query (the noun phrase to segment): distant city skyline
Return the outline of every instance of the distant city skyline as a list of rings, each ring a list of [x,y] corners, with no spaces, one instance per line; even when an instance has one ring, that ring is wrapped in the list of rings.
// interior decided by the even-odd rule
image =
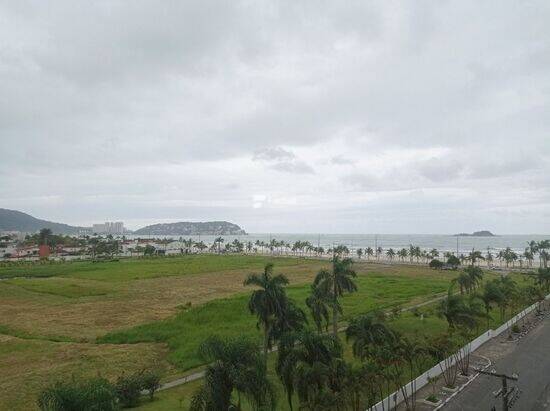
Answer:
[[[331,2],[320,7],[316,2],[190,2],[162,3],[77,2],[62,0],[54,2],[3,2],[0,7],[0,80],[0,207],[22,211],[44,219],[87,227],[102,221],[123,221],[131,230],[158,222],[227,220],[255,233],[457,233],[486,229],[499,234],[550,233],[550,2],[539,0],[527,2]]]

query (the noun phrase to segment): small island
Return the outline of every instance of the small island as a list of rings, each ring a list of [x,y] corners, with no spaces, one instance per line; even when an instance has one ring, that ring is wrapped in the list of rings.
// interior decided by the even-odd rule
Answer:
[[[247,233],[242,228],[235,224],[224,221],[212,221],[208,222],[183,222],[159,224],[150,225],[139,229],[133,232],[134,235],[246,235]]]
[[[491,232],[487,230],[483,230],[481,231],[477,231],[470,234],[471,233],[462,233],[456,234],[453,236],[466,237],[495,237],[495,235]]]

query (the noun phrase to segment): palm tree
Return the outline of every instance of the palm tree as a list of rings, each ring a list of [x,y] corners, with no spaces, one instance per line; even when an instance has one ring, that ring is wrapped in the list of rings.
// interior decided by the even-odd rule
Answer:
[[[300,409],[316,410],[321,409],[335,409],[326,406],[330,403],[334,406],[334,393],[343,389],[341,378],[345,370],[345,364],[342,358],[342,347],[337,339],[330,335],[324,334],[319,334],[306,330],[298,333],[290,333],[284,336],[279,343],[276,367],[276,372],[280,379],[287,394],[287,399],[291,410],[293,409],[292,398],[295,392],[300,403]]]
[[[266,264],[263,274],[251,274],[245,279],[244,284],[246,286],[252,285],[259,288],[253,291],[249,301],[249,308],[250,312],[258,317],[258,327],[263,327],[264,334],[263,349],[265,361],[267,362],[267,354],[272,342],[272,331],[278,320],[284,316],[289,304],[284,287],[288,284],[288,279],[283,275],[273,275],[273,264]]]
[[[204,384],[193,395],[190,407],[190,411],[227,410],[232,409],[241,410],[241,396],[247,400],[254,410],[274,410],[276,405],[276,397],[275,390],[267,375],[267,369],[260,354],[257,346],[254,342],[241,338],[230,340],[224,340],[216,336],[211,336],[199,346],[199,356],[208,365],[205,372]],[[232,395],[235,390],[237,394],[237,404],[232,403]]]
[[[543,240],[537,243],[537,248],[539,253],[540,263],[541,268],[547,268],[547,264],[549,256],[548,252],[546,250],[550,249],[550,240]]]
[[[413,262],[413,258],[416,254],[416,247],[411,244],[410,243],[408,252],[409,254],[411,264]]]
[[[492,280],[485,284],[481,298],[483,301],[486,312],[487,322],[487,326],[489,329],[490,313],[492,304],[496,304],[497,306],[501,305],[505,298],[499,285],[498,280]]]
[[[475,296],[468,298],[461,295],[452,294],[452,285],[449,289],[448,296],[438,304],[438,315],[445,318],[448,323],[449,330],[451,333],[458,328],[463,327],[470,329],[474,328],[478,323],[479,319],[485,316],[480,305]]]
[[[524,252],[523,255],[523,257],[527,260],[529,267],[532,267],[534,258],[534,253],[527,247]]]
[[[465,268],[465,273],[469,276],[470,280],[471,289],[473,290],[474,289],[482,282],[484,274],[481,268],[472,265]]]
[[[474,266],[477,261],[480,260],[485,260],[485,259],[480,251],[475,251],[477,250],[472,249],[472,251],[470,252],[466,258],[466,259],[470,261],[472,266]]]
[[[318,332],[321,333],[323,324],[325,324],[325,329],[328,333],[328,327],[330,316],[329,309],[335,301],[331,294],[331,290],[328,287],[328,282],[324,282],[318,285],[320,286],[311,285],[311,294],[306,299],[306,304],[310,310],[313,319],[317,327]],[[338,305],[338,312],[342,312],[341,306]]]
[[[365,253],[367,256],[367,260],[370,260],[370,256],[371,258],[374,254],[374,250],[370,247],[368,247],[365,249]]]
[[[346,331],[346,341],[352,340],[352,348],[354,356],[364,361],[373,353],[373,346],[384,344],[395,338],[395,334],[381,321],[375,316],[371,314],[367,314],[352,319]]]
[[[44,228],[40,230],[39,235],[39,245],[48,245],[48,242],[50,238],[52,235],[52,230],[48,228]]]
[[[214,244],[218,245],[217,246],[218,253],[221,253],[221,243],[225,242],[223,237],[218,237],[214,240]]]
[[[394,250],[392,249],[394,248],[389,248],[386,253],[386,254],[390,260],[391,261],[393,261],[393,257],[394,258],[396,254]]]
[[[440,254],[438,250],[434,248],[428,253],[428,255],[430,259],[434,259],[438,257],[439,257]]]
[[[487,252],[485,258],[485,259],[487,262],[488,267],[490,267],[491,266],[493,261],[494,261],[494,257],[488,247]]]
[[[380,246],[378,246],[376,250],[376,259],[378,260],[380,256],[383,252],[383,248]]]
[[[324,269],[319,271],[314,281],[314,287],[321,287],[327,290],[331,290],[333,300],[332,304],[333,314],[333,336],[338,339],[338,323],[339,305],[338,298],[342,297],[345,292],[351,293],[357,291],[357,286],[353,280],[356,276],[356,272],[352,269],[353,261],[349,258],[341,258],[335,255],[332,259],[332,272]]]
[[[358,259],[362,259],[361,258],[363,254],[363,250],[360,248],[359,247],[356,251],[356,252]]]
[[[464,292],[469,293],[473,286],[471,277],[467,274],[467,273],[463,272],[459,274],[457,278],[452,281],[457,284],[459,287],[461,296]]]
[[[398,251],[398,255],[402,262],[403,261],[404,261],[408,255],[408,252],[406,248],[402,248],[402,249]]]

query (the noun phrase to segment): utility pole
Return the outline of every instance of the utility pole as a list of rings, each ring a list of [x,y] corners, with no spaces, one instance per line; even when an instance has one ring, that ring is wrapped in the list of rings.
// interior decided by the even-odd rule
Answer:
[[[501,379],[502,383],[502,388],[496,392],[493,393],[496,398],[500,396],[502,397],[502,411],[509,411],[509,406],[513,405],[513,401],[518,397],[519,393],[516,387],[512,387],[509,391],[507,383],[508,380],[515,381],[519,380],[517,374],[513,374],[509,376],[505,374],[497,374],[494,370],[490,371],[484,371],[476,368],[476,372]]]

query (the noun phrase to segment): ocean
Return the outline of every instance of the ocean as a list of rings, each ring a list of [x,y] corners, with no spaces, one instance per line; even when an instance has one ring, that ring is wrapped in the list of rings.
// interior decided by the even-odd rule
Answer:
[[[236,239],[242,242],[256,242],[257,240],[267,242],[274,239],[292,244],[297,241],[308,241],[314,246],[320,245],[326,249],[339,245],[345,245],[352,250],[369,247],[381,247],[385,249],[392,248],[396,250],[403,248],[408,248],[411,244],[425,250],[430,250],[434,248],[441,252],[448,251],[462,253],[468,253],[473,249],[481,251],[491,250],[493,252],[509,247],[516,252],[524,252],[528,242],[532,240],[538,241],[550,239],[550,235],[500,235],[492,237],[458,237],[451,235],[405,234],[316,234],[276,233],[272,234],[266,233],[252,233],[247,235],[233,236],[222,236],[225,244]],[[182,236],[186,239],[191,238],[196,241],[201,240],[210,245],[218,236],[201,235],[203,236]],[[178,239],[180,236],[154,236],[158,238],[171,238]],[[138,236],[128,236],[136,239]],[[139,236],[145,239],[148,236]]]

